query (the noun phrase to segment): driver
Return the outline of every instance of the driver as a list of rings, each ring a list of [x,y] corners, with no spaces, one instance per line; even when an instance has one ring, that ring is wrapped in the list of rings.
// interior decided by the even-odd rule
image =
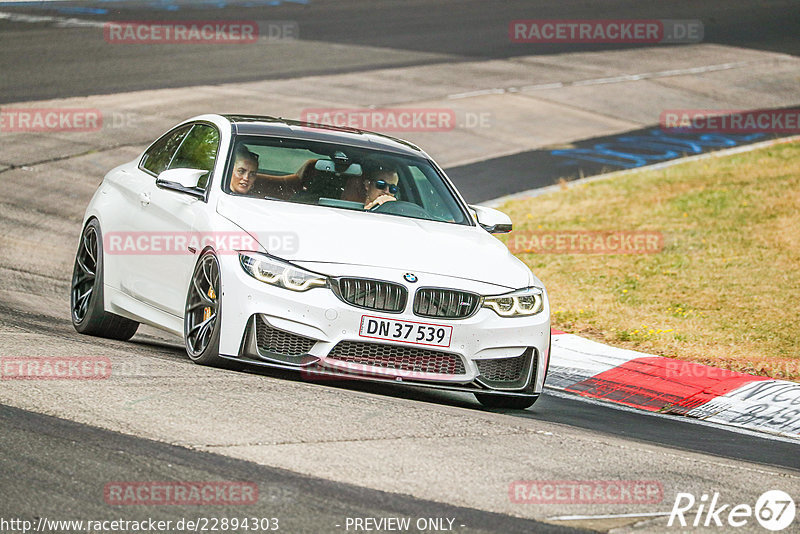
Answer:
[[[395,201],[398,190],[398,186],[399,178],[396,172],[387,168],[380,168],[371,174],[371,177],[363,181],[365,192],[364,209],[368,210],[390,201]]]

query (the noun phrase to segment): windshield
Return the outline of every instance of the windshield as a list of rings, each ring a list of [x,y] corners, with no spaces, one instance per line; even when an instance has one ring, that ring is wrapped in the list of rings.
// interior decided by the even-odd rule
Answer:
[[[228,194],[328,207],[377,213],[460,224],[470,224],[466,213],[446,183],[429,161],[425,159],[337,144],[263,137],[239,137],[235,138],[223,189]]]

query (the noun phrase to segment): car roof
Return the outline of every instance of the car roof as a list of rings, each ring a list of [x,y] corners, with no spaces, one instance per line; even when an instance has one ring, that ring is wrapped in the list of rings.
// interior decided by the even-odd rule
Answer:
[[[232,115],[221,115],[231,123],[233,135],[259,135],[283,137],[288,137],[305,140],[338,143],[362,148],[382,150],[414,156],[428,157],[419,147],[407,141],[379,133],[351,128],[305,122],[268,116],[248,115]]]

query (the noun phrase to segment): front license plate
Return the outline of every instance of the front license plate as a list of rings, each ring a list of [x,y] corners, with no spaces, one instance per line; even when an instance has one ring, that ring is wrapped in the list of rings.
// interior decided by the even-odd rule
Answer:
[[[397,320],[364,315],[361,320],[359,335],[362,337],[396,341],[428,346],[449,347],[451,341],[453,326]]]

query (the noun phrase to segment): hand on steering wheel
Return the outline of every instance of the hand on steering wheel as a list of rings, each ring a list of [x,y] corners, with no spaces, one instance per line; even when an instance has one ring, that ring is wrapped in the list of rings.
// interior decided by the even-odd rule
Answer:
[[[365,210],[374,210],[385,203],[398,200],[394,196],[387,194],[382,194],[374,200],[366,205],[365,206]]]

